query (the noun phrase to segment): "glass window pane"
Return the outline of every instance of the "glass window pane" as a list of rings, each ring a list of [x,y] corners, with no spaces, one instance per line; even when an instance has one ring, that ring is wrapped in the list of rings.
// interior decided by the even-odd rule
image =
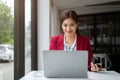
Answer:
[[[98,15],[96,18],[97,24],[96,22],[97,32],[97,44],[101,44],[99,45],[103,44],[105,45],[108,44],[114,44],[114,26],[113,19],[114,21],[113,16],[115,15],[111,15],[107,14],[109,15],[103,14],[105,15]]]
[[[25,0],[25,74],[26,74],[31,71],[31,0]]]
[[[14,46],[14,0],[0,0],[0,80],[14,80],[14,48],[13,50]]]
[[[94,38],[93,40],[94,36],[93,38],[94,33],[93,35],[94,31],[93,33],[94,29],[93,18],[93,16],[82,16],[84,17],[79,17],[79,21],[78,32],[80,35],[86,35],[90,37],[90,42],[92,46],[94,43]]]
[[[97,52],[101,53],[99,52],[104,53],[119,53],[119,50],[118,50],[120,46],[120,22],[119,24],[120,20],[120,16],[119,11],[117,14],[117,12],[115,13],[110,13],[98,14],[94,15],[93,13],[93,15],[79,16],[79,25],[78,30],[79,28],[78,33],[80,33],[82,35],[86,35],[90,37],[90,44],[91,42],[93,52],[97,53]]]
[[[116,36],[116,44],[119,45],[120,45],[120,31],[119,33],[120,29],[120,14],[117,14],[116,17],[116,29],[115,27],[116,32],[115,30]]]

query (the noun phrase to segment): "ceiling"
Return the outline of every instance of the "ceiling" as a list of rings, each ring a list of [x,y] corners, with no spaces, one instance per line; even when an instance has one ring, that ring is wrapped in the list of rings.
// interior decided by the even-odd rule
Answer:
[[[85,7],[98,6],[103,6],[101,5],[106,6],[111,6],[109,7],[113,6],[117,6],[120,7],[120,0],[50,0],[52,1],[52,5],[57,7],[59,9],[68,9],[72,8]],[[107,4],[110,3],[112,4]],[[114,3],[114,4],[113,5],[113,3]],[[116,3],[117,3],[117,4],[116,5]]]

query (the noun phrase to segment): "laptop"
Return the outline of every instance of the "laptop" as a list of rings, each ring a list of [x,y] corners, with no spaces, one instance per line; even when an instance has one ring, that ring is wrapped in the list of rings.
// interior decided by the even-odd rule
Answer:
[[[51,50],[46,50],[44,51],[43,52],[43,65],[44,73],[45,77],[52,78],[87,78],[88,64],[88,51],[67,51]]]

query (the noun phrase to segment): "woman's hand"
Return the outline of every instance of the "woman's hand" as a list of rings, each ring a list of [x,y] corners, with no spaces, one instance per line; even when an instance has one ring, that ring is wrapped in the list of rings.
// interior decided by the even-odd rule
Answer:
[[[100,69],[97,64],[93,64],[91,61],[91,71],[95,72],[100,71]]]

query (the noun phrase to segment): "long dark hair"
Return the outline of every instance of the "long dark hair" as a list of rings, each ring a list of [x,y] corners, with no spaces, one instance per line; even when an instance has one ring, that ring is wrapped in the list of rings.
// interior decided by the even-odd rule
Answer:
[[[62,26],[64,20],[69,18],[73,19],[76,23],[77,25],[78,23],[78,17],[77,13],[73,10],[65,10],[67,11],[63,11],[60,16],[60,22],[59,20],[60,24],[60,28],[62,33],[63,33],[62,29],[61,25]],[[75,31],[78,32],[78,29]]]

